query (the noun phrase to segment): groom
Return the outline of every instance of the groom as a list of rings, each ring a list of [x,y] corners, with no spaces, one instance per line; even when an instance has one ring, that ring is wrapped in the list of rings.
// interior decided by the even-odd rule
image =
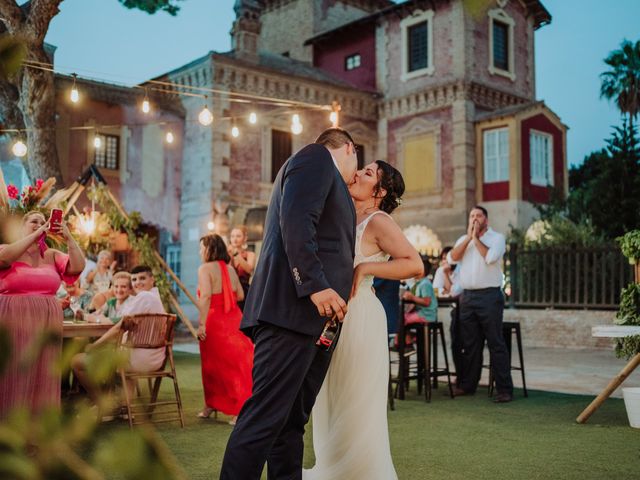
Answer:
[[[253,338],[255,346],[253,376],[253,393],[243,407],[227,445],[220,478],[224,480],[259,480],[266,461],[269,480],[300,479],[302,474],[303,442],[304,429],[329,365],[331,354],[315,345],[326,321],[335,315],[342,321],[347,309],[346,303],[352,284],[355,234],[355,211],[346,185],[354,179],[357,163],[355,144],[348,132],[337,127],[323,131],[314,144],[308,145],[287,160],[276,177],[266,219],[264,237],[260,258],[245,305],[241,329]]]

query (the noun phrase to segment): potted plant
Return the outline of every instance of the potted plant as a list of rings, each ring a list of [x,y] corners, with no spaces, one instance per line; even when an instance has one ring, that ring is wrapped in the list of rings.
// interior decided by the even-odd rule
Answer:
[[[640,230],[633,230],[622,236],[617,238],[617,240],[620,245],[623,254],[629,259],[629,263],[633,265],[637,265],[640,261]]]

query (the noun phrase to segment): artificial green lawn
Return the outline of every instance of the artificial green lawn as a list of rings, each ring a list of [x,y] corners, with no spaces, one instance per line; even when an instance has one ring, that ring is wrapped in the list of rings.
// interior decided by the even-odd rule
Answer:
[[[576,424],[574,419],[590,401],[591,397],[531,391],[527,400],[517,390],[515,402],[497,405],[489,401],[484,387],[475,396],[452,399],[444,395],[445,388],[434,391],[433,401],[429,405],[412,390],[405,401],[396,401],[396,410],[388,413],[392,453],[399,479],[610,479],[623,480],[640,478],[640,431],[629,428],[622,400],[609,399],[585,426]],[[181,392],[184,405],[186,426],[183,430],[176,424],[159,425],[158,430],[191,479],[217,479],[226,442],[232,427],[226,423],[227,417],[222,416],[217,420],[202,420],[194,417],[202,406],[199,356],[179,353],[175,355]],[[305,441],[305,467],[313,464],[312,437],[308,431]],[[162,388],[168,394],[170,385],[168,381]]]

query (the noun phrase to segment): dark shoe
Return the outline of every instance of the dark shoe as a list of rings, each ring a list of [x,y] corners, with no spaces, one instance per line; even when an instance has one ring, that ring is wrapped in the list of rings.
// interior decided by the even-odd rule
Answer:
[[[453,393],[454,397],[462,396],[466,396],[473,395],[473,393],[472,392],[468,392],[458,387],[454,387],[456,388],[453,388]]]
[[[495,402],[493,403],[507,403],[512,401],[513,399],[513,395],[508,393],[501,393],[497,394],[493,401]]]

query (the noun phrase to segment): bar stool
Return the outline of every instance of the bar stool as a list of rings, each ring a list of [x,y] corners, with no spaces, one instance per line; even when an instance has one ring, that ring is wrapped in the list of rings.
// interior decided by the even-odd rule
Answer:
[[[425,324],[428,340],[425,344],[428,351],[425,353],[425,398],[427,402],[431,402],[432,393],[432,389],[438,389],[438,378],[442,376],[446,376],[450,396],[453,400],[454,397],[450,371],[443,323],[438,321],[433,322],[429,322]],[[438,338],[440,339],[441,345],[443,351],[445,364],[442,368],[438,367]]]
[[[526,385],[521,332],[520,323],[518,322],[503,322],[503,335],[509,354],[510,371],[520,371],[522,380],[523,390],[524,397],[528,397],[528,393]],[[519,359],[519,366],[513,366],[511,362],[513,337],[515,333]],[[493,375],[492,366],[490,361],[489,366],[489,381],[488,392],[489,396],[492,396],[495,388],[495,379]]]

